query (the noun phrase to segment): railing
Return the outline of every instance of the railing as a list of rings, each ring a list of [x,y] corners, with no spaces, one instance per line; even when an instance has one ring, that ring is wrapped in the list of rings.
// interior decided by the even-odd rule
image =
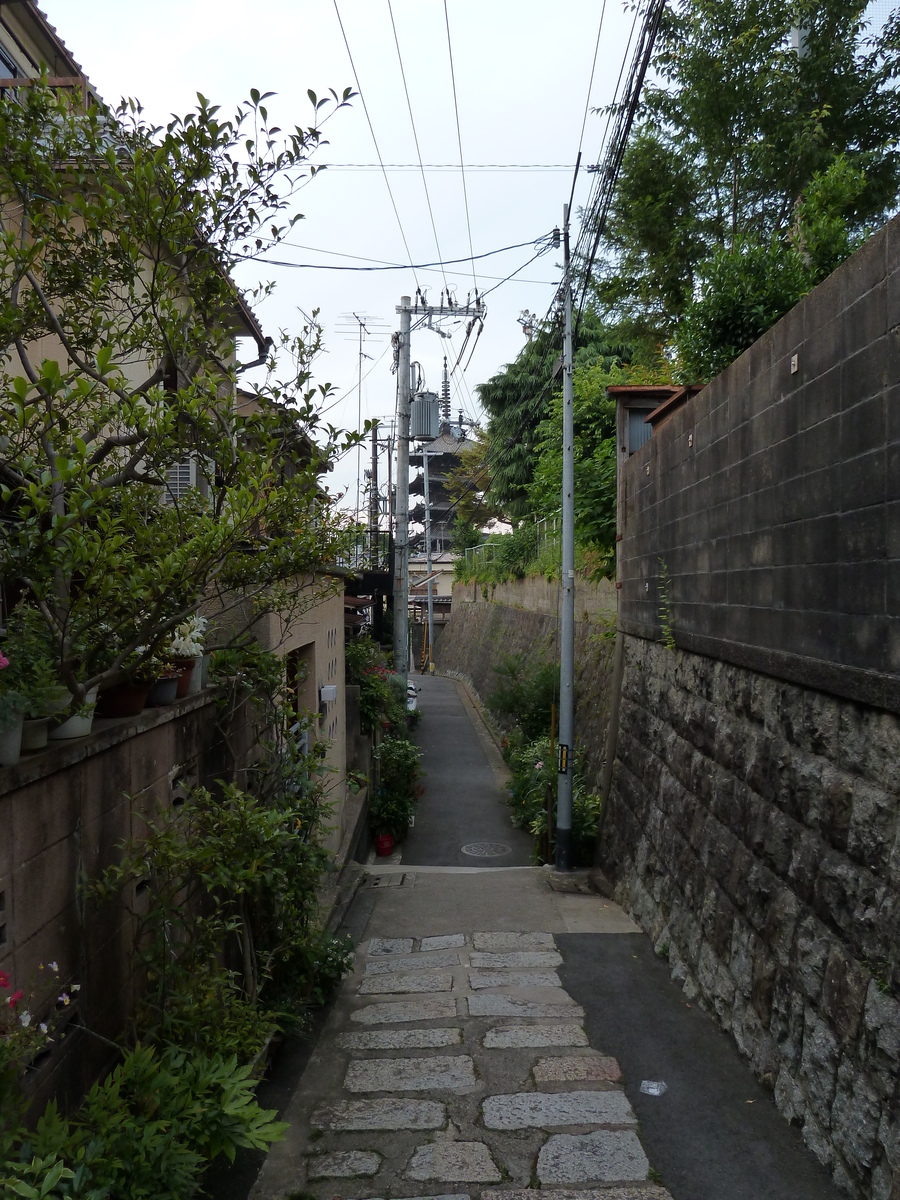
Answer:
[[[548,517],[536,521],[536,551],[539,559],[547,552],[558,553],[560,548],[561,530],[561,510]]]

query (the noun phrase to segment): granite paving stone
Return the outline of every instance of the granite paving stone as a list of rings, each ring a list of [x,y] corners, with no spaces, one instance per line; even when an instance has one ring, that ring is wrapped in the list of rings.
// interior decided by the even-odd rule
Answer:
[[[435,1101],[400,1098],[382,1098],[371,1100],[356,1100],[344,1101],[331,1105],[322,1105],[314,1111],[310,1120],[312,1126],[338,1131],[401,1130],[429,1130],[442,1128],[447,1120],[446,1105]]]
[[[413,938],[373,938],[369,941],[367,952],[369,956],[378,955],[409,954],[413,951]]]
[[[311,1156],[309,1160],[308,1175],[310,1179],[343,1178],[374,1175],[378,1172],[381,1162],[381,1155],[375,1152],[361,1151],[340,1151]]]
[[[476,951],[537,950],[552,950],[556,948],[552,934],[544,932],[520,932],[516,933],[502,932],[476,932],[473,936],[473,944]]]
[[[424,1028],[422,1029],[400,1029],[378,1030],[343,1034],[338,1037],[337,1043],[342,1049],[357,1050],[385,1050],[423,1048],[437,1048],[460,1044],[464,1038],[462,1028]]]
[[[458,948],[464,947],[466,943],[464,934],[460,934],[440,935],[421,938],[420,949],[423,951],[433,951]]]
[[[584,1014],[581,1007],[572,1003],[545,1004],[526,1001],[512,996],[483,993],[470,996],[467,1000],[469,1015],[473,1017],[503,1017],[546,1018],[561,1021],[583,1020]]]
[[[378,995],[445,992],[452,990],[453,984],[453,975],[448,972],[418,972],[369,976],[364,978],[358,990],[359,995]]]
[[[469,985],[473,990],[489,988],[510,987],[561,987],[561,982],[554,971],[534,971],[530,972],[516,971],[474,971],[469,971]]]
[[[619,1187],[577,1190],[573,1189],[552,1189],[552,1200],[672,1200],[671,1194],[663,1187],[648,1183]],[[481,1194],[481,1200],[538,1200],[535,1190],[525,1189],[501,1190],[484,1190]]]
[[[351,1021],[368,1025],[402,1023],[453,1018],[457,1015],[456,1000],[448,998],[438,997],[424,1000],[389,1003],[372,1003],[363,1008],[352,1013],[350,1017]]]
[[[600,1130],[592,1133],[580,1135],[558,1134],[550,1137],[540,1151],[537,1164],[537,1175],[542,1187],[560,1183],[615,1183],[638,1182],[647,1179],[649,1163],[635,1132],[629,1130],[621,1131]]]
[[[490,1096],[483,1101],[483,1116],[485,1127],[491,1129],[551,1128],[570,1125],[636,1125],[636,1118],[623,1091],[576,1091],[552,1093],[533,1092]]]
[[[459,964],[459,954],[452,952],[425,955],[417,955],[382,958],[378,958],[365,964],[365,975],[377,975],[398,972],[415,972],[455,966]]]
[[[570,1024],[542,1024],[494,1027],[486,1032],[483,1043],[485,1047],[502,1049],[554,1047],[585,1047],[589,1045],[586,1033],[580,1025]]]
[[[504,953],[472,952],[469,957],[470,966],[474,968],[496,970],[539,968],[555,968],[562,964],[562,955],[555,951],[515,951]]]
[[[594,1081],[599,1082],[615,1082],[621,1079],[621,1073],[618,1062],[614,1058],[602,1057],[559,1056],[540,1059],[533,1069],[535,1083]]]
[[[396,1091],[413,1091],[439,1089],[461,1089],[476,1086],[473,1061],[468,1055],[419,1057],[351,1061],[344,1080],[344,1087],[350,1092]]]
[[[420,1181],[430,1180],[468,1182],[500,1182],[502,1175],[491,1155],[489,1148],[483,1142],[442,1141],[417,1147],[411,1159],[406,1174],[409,1179]]]

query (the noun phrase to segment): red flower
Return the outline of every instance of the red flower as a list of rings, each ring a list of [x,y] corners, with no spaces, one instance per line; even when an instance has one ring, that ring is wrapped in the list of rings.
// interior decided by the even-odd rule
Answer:
[[[5,989],[9,988],[10,984],[9,977],[7,973],[3,971],[0,971],[0,989]]]
[[[11,994],[8,999],[8,1003],[11,1008],[15,1008],[17,1002],[22,998],[24,994],[23,990],[19,989]]]

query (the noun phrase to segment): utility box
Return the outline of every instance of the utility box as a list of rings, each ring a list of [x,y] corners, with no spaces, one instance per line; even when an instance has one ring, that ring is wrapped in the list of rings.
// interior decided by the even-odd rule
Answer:
[[[418,394],[411,402],[410,434],[411,440],[428,441],[434,441],[439,435],[439,404],[437,394],[428,392]]]

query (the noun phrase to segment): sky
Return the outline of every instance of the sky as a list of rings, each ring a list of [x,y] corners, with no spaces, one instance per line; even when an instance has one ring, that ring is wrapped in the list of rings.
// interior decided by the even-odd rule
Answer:
[[[438,303],[445,279],[440,269],[412,271],[408,265],[463,258],[515,247],[471,263],[446,268],[446,283],[464,304],[475,286],[486,295],[487,319],[468,366],[471,341],[451,384],[453,415],[480,418],[475,387],[515,358],[525,341],[517,316],[524,310],[544,315],[560,278],[560,253],[551,250],[526,267],[536,241],[561,223],[580,143],[585,165],[597,162],[607,118],[588,112],[611,101],[634,17],[619,0],[568,0],[561,6],[537,0],[445,0],[423,0],[270,0],[262,7],[225,0],[158,0],[151,7],[112,0],[39,0],[42,8],[103,98],[137,97],[154,123],[191,108],[199,91],[228,112],[254,88],[277,93],[267,104],[278,124],[287,128],[312,122],[307,90],[361,90],[361,96],[331,119],[315,162],[332,164],[295,197],[302,219],[272,257],[318,267],[303,270],[253,262],[237,269],[237,282],[246,289],[261,281],[275,281],[276,291],[255,310],[266,332],[300,329],[304,312],[318,308],[326,346],[314,368],[315,381],[337,389],[325,418],[340,428],[358,429],[360,420],[393,418],[396,386],[388,335],[398,327],[399,298],[426,287],[429,302]],[[463,346],[464,326],[456,325],[449,340],[423,330],[412,337],[412,359],[421,363],[428,388],[439,392],[444,354],[453,368]],[[356,508],[357,452],[353,450],[328,478],[331,492],[345,492],[344,506]],[[375,272],[325,270],[324,266],[376,266],[376,262],[405,265],[405,269]],[[576,182],[573,210],[586,201],[591,177],[583,169]],[[390,192],[377,162],[415,165],[415,170],[387,168]],[[360,390],[359,324],[353,313],[366,322]],[[453,164],[448,170],[418,170],[416,134],[423,164]]]

